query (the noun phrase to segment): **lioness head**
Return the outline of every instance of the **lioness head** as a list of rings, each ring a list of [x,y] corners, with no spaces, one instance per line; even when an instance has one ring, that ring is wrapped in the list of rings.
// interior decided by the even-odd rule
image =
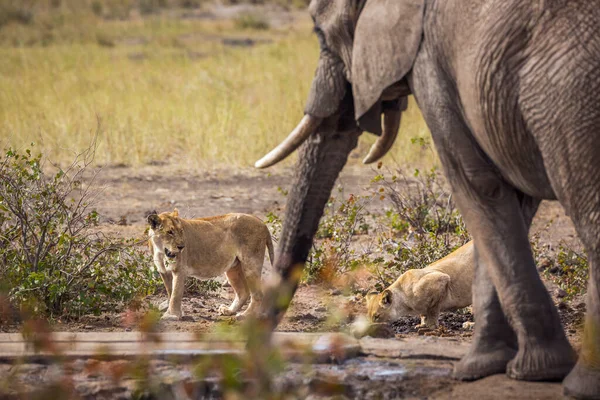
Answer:
[[[174,259],[178,254],[182,252],[185,246],[183,230],[177,209],[170,213],[168,212],[158,214],[154,212],[147,217],[147,220],[151,228],[149,233],[155,245],[160,246],[160,250],[164,252],[168,259]]]
[[[369,292],[366,297],[368,316],[371,322],[393,322],[399,319],[401,316],[412,315],[416,314],[414,310],[407,306],[403,298],[403,294],[396,288],[389,288],[380,293],[376,292]]]

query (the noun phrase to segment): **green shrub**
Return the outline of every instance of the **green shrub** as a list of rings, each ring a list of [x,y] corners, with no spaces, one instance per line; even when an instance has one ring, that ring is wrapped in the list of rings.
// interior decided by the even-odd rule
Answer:
[[[413,268],[422,268],[447,255],[470,240],[463,221],[451,198],[443,177],[433,168],[425,174],[416,169],[410,178],[402,170],[386,173],[379,173],[373,178],[369,194],[357,196],[352,194],[346,197],[342,187],[338,187],[336,195],[331,197],[325,208],[316,234],[314,243],[305,266],[303,278],[304,282],[331,281],[337,276],[367,266],[372,266],[379,279],[377,286],[380,289],[392,283],[401,273]],[[277,213],[271,212],[267,214],[267,224],[275,238],[280,234],[282,222]],[[384,208],[381,216],[369,213],[368,206],[380,207],[378,201],[389,200],[389,206]],[[363,236],[359,244],[358,237]]]
[[[370,262],[368,253],[353,245],[356,235],[365,235],[369,233],[370,226],[367,220],[369,216],[366,206],[373,200],[373,195],[358,196],[351,194],[346,198],[343,189],[340,185],[337,196],[332,196],[326,206],[315,237],[315,243],[308,259],[304,273],[304,280],[310,282],[320,278],[329,280],[340,274],[355,270],[358,267]]]
[[[254,14],[244,14],[237,17],[234,21],[236,28],[240,29],[261,30],[269,30],[270,26],[269,22],[264,17]]]
[[[212,292],[216,292],[222,288],[222,284],[218,281],[213,279],[202,280],[196,279],[187,279],[185,286],[185,293],[188,295],[206,295]]]
[[[91,7],[93,14],[99,17],[102,17],[104,12],[104,8],[102,2],[99,0],[94,0],[93,2],[92,0]]]
[[[86,313],[99,313],[106,310],[114,311],[138,296],[149,294],[154,290],[156,283],[153,273],[148,267],[152,262],[134,240],[115,239],[106,236],[97,230],[99,215],[93,208],[93,202],[99,192],[91,189],[96,173],[87,170],[93,156],[93,148],[79,156],[66,170],[55,167],[56,173],[48,175],[41,154],[35,155],[28,149],[23,152],[8,149],[0,163],[0,280],[8,294],[9,300],[15,305],[41,315],[60,315],[75,316]],[[84,175],[89,179],[87,184],[82,181]]]
[[[202,0],[180,0],[180,3],[179,3],[182,8],[190,8],[188,9],[198,8],[201,6],[202,2]]]
[[[166,7],[165,0],[138,0],[138,6],[140,13],[144,15],[157,13],[162,8]]]
[[[538,251],[534,253],[538,265],[543,271],[542,275],[547,279],[553,282],[561,288],[564,292],[564,299],[569,300],[578,295],[586,292],[587,284],[589,277],[589,269],[587,257],[570,247],[564,243],[560,243],[558,250],[554,257],[545,252],[539,251],[539,245],[537,247]]]
[[[454,204],[443,177],[434,167],[426,173],[415,170],[412,177],[408,177],[402,170],[397,170],[393,173],[376,175],[372,183],[379,185],[379,192],[382,200],[387,197],[391,203],[391,207],[386,210],[383,224],[388,228],[388,234],[379,236],[380,257],[373,259],[379,279],[378,289],[381,289],[392,283],[398,276],[409,269],[422,268],[447,255],[470,240],[461,216]]]
[[[20,1],[10,0],[0,0],[0,28],[4,25],[12,22],[25,25],[30,24],[33,20],[34,16],[30,6],[26,4],[20,4],[19,5]]]

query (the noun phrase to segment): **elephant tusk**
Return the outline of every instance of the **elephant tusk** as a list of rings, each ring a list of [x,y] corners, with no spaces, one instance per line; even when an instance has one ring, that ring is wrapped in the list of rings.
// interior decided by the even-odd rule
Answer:
[[[400,125],[402,111],[398,109],[388,109],[384,111],[383,124],[383,130],[382,134],[372,146],[367,156],[363,160],[363,164],[368,164],[377,161],[385,155],[390,150],[397,136]]]
[[[306,114],[294,130],[290,133],[288,137],[275,148],[255,163],[255,168],[266,168],[275,164],[286,158],[288,156],[300,146],[319,126],[323,119],[309,114]]]

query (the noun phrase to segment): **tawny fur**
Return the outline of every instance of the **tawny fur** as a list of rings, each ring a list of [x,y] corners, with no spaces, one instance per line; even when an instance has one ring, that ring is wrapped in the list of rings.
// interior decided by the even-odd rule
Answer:
[[[472,286],[475,262],[473,241],[471,241],[461,247],[445,257],[422,269],[414,269],[406,271],[391,285],[381,293],[372,292],[367,295],[367,307],[369,319],[373,322],[392,322],[403,316],[421,316],[421,324],[416,327],[437,328],[439,312],[454,310],[469,306],[472,302]]]
[[[167,309],[162,319],[180,319],[183,315],[181,304],[184,288],[185,279],[189,276],[201,279],[215,278],[224,272],[235,293],[235,298],[229,307],[222,305],[218,310],[225,315],[235,315],[241,317],[258,312],[262,298],[261,277],[266,247],[272,265],[274,257],[273,244],[269,230],[263,222],[251,215],[235,213],[206,218],[186,219],[180,218],[177,209],[170,213],[153,214],[148,217],[150,242],[150,246],[155,264],[164,282],[168,295],[168,301],[160,305],[161,310]],[[250,298],[250,304],[242,314],[238,312]]]

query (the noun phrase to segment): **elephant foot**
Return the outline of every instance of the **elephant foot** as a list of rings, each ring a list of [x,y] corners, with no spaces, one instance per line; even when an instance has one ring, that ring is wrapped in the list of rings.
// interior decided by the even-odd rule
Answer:
[[[563,382],[564,391],[564,395],[578,399],[600,399],[600,370],[596,369],[594,370],[587,368],[578,362]]]
[[[179,320],[184,316],[180,315],[177,315],[172,313],[166,312],[166,313],[162,315],[161,320],[172,321]]]
[[[542,346],[530,344],[521,347],[515,358],[508,363],[506,372],[509,377],[516,380],[537,381],[560,381],[569,373],[575,364],[576,360],[576,354],[566,339]]]
[[[168,299],[159,304],[158,309],[161,312],[163,312],[167,310],[169,306],[169,301]]]
[[[483,351],[472,351],[467,354],[454,366],[453,377],[458,380],[469,381],[480,379],[494,374],[505,373],[507,365],[517,352],[513,349],[507,346],[503,346],[497,350],[491,351],[487,350]]]

